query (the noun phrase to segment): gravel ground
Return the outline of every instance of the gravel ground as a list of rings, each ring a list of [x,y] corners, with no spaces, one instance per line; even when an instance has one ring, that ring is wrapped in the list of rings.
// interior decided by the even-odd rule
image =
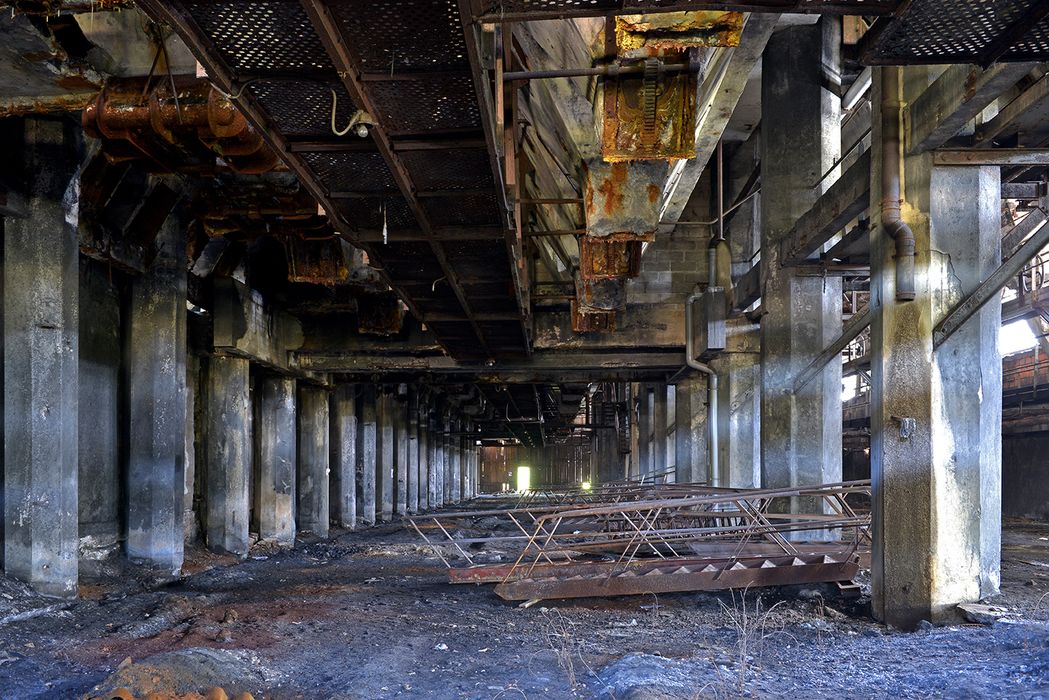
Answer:
[[[304,541],[292,552],[256,551],[244,563],[192,550],[186,576],[176,581],[152,581],[136,568],[112,561],[101,579],[84,583],[80,600],[66,604],[36,597],[18,583],[0,577],[0,698],[74,698],[127,684],[139,693],[199,691],[216,684],[273,698],[694,698],[1049,697],[1049,525],[1014,521],[1005,529],[1003,593],[993,602],[1010,613],[994,626],[962,625],[905,633],[888,630],[870,620],[867,600],[842,600],[829,588],[777,589],[740,595],[678,594],[656,598],[582,599],[522,608],[499,600],[488,586],[448,586],[441,562],[403,530],[392,526],[339,534],[328,542]]]

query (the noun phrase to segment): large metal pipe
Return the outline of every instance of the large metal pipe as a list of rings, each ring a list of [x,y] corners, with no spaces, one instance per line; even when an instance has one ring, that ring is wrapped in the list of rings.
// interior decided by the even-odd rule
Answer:
[[[881,209],[882,223],[887,234],[895,241],[896,301],[909,301],[916,298],[914,270],[915,250],[915,234],[902,218],[901,174],[902,146],[900,119],[901,108],[899,99],[900,81],[900,67],[884,67],[882,71],[881,117],[882,121],[882,198]]]
[[[693,309],[695,302],[702,298],[702,294],[694,293],[686,301],[686,362],[689,367],[708,376],[708,419],[710,479],[716,483],[719,479],[719,438],[720,432],[718,428],[718,398],[719,378],[717,372],[710,366],[695,360],[693,320]]]

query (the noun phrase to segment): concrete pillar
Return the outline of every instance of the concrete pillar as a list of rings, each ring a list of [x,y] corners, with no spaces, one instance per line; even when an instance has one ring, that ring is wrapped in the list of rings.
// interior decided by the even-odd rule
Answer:
[[[813,276],[780,265],[779,244],[834,178],[821,179],[833,166],[840,150],[840,99],[833,90],[840,61],[840,23],[826,17],[815,25],[787,27],[773,35],[764,54],[762,80],[762,255],[765,315],[761,322],[762,339],[761,444],[762,483],[766,488],[840,481],[842,451],[841,362],[832,362],[797,394],[791,394],[794,377],[842,332],[841,278]]]
[[[200,400],[201,378],[201,361],[199,356],[187,352],[186,371],[186,423],[184,457],[183,521],[185,542],[195,542],[199,536],[198,523],[195,511],[197,466],[198,460],[198,434],[203,433],[199,428],[198,408],[205,403]]]
[[[121,305],[117,288],[110,282],[108,268],[84,257],[80,263],[79,371],[78,458],[79,499],[78,504],[80,567],[117,551],[121,535],[121,458],[122,410],[125,398],[121,395],[122,356]]]
[[[330,452],[329,441],[330,429],[328,392],[325,388],[302,384],[299,388],[298,439],[297,524],[299,530],[306,530],[321,538],[327,538],[329,531],[330,512],[329,495],[329,462]]]
[[[453,449],[453,439],[446,433],[454,432],[454,424],[449,418],[445,417],[443,423],[445,433],[442,437],[443,463],[443,483],[442,487],[443,495],[443,503],[447,505],[454,502],[452,497],[453,491],[454,458]]]
[[[675,416],[675,482],[680,483],[710,483],[708,444],[709,431],[707,421],[707,379],[701,375],[691,375],[676,383]]]
[[[1001,362],[998,343],[1002,307],[994,299],[936,350],[931,331],[950,309],[996,269],[1000,260],[1000,170],[986,167],[940,168],[931,165],[931,153],[904,159],[904,217],[915,233],[915,300],[899,302],[895,297],[895,247],[876,217],[872,224],[872,432],[871,459],[874,488],[873,612],[879,620],[907,630],[923,619],[937,623],[953,621],[955,604],[975,601],[998,592],[1000,582],[1001,516]],[[930,84],[926,70],[906,69],[904,99],[910,103]],[[872,202],[880,202],[881,120],[875,113]],[[880,105],[880,78],[876,73],[874,103]]]
[[[420,466],[420,428],[418,410],[418,395],[412,387],[407,407],[408,415],[408,456],[407,479],[407,513],[417,513],[420,509],[420,480],[419,476]]]
[[[369,384],[360,386],[360,419],[358,427],[357,486],[357,513],[363,524],[372,525],[376,523],[376,478],[378,466],[377,403],[375,386]]]
[[[462,464],[461,465],[461,500],[469,500],[472,496],[472,461],[473,441],[470,436],[472,433],[472,421],[466,418],[462,423],[462,432],[464,433],[460,438]]]
[[[382,522],[389,522],[393,519],[395,491],[394,482],[395,457],[396,453],[395,406],[395,397],[388,391],[383,391],[379,397],[378,424],[378,458],[376,466],[376,483],[377,515]]]
[[[713,485],[737,488],[758,488],[761,484],[760,457],[761,385],[762,378],[759,327],[746,319],[729,321],[727,332],[727,350],[712,361],[712,366],[719,375],[719,420],[720,434],[719,457],[719,474],[711,476]]]
[[[432,491],[430,497],[430,504],[432,508],[439,508],[445,504],[444,489],[445,454],[445,441],[439,416],[434,415],[431,422],[432,430],[430,437],[431,451],[430,479]]]
[[[463,429],[463,424],[461,420],[457,419],[452,422],[452,430],[453,434],[450,438],[451,458],[451,470],[450,499],[452,503],[459,503],[462,499],[463,446],[461,434]]]
[[[131,283],[127,342],[129,439],[128,450],[126,549],[130,560],[178,573],[182,567],[184,544],[184,474],[186,415],[186,354],[187,350],[186,303],[187,284],[185,255],[186,237],[184,225],[175,212],[167,218],[158,235],[154,260],[149,270]]]
[[[296,489],[296,467],[298,458],[297,401],[296,383],[294,379],[276,376],[267,376],[257,379],[255,388],[256,420],[255,425],[255,443],[256,447],[254,489],[254,512],[260,539],[274,542],[286,546],[294,546],[296,532],[295,511]]]
[[[424,512],[433,506],[431,501],[432,495],[432,489],[430,485],[430,467],[432,460],[432,452],[430,444],[430,425],[426,399],[420,396],[417,416],[418,432],[418,466],[417,479],[418,501],[417,508],[418,512]]]
[[[332,519],[342,528],[352,529],[356,528],[357,512],[356,468],[358,459],[358,419],[356,387],[350,384],[340,384],[332,394],[331,403],[330,465],[332,473],[330,485],[331,493]]]
[[[77,144],[62,119],[26,118],[23,163],[27,184],[26,217],[5,220],[3,267],[4,390],[4,565],[7,575],[30,583],[38,592],[58,596],[76,595],[78,570],[78,309],[79,297],[77,229],[78,191],[74,178]]]
[[[653,472],[659,474],[667,473],[668,465],[667,433],[668,421],[668,406],[667,385],[663,383],[656,383],[652,385],[653,391],[653,410],[652,414],[653,434],[653,447],[652,452]]]
[[[394,512],[401,517],[407,513],[408,480],[409,481],[408,473],[411,468],[411,460],[409,454],[410,445],[408,430],[409,421],[408,412],[408,407],[405,402],[406,396],[397,396],[392,405],[394,414],[393,418],[394,426],[395,451]]]
[[[252,466],[253,426],[250,393],[249,360],[231,356],[213,356],[208,359],[206,449],[206,544],[212,550],[246,556],[249,545],[249,483]]]
[[[650,384],[643,383],[639,385],[637,425],[638,435],[638,475],[642,478],[648,478],[652,471],[652,393]]]

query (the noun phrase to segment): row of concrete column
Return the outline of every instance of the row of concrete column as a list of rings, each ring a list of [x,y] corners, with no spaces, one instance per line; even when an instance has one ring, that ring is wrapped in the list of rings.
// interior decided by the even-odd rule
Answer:
[[[241,555],[247,554],[251,533],[289,545],[301,529],[326,537],[330,523],[350,528],[474,497],[480,462],[468,419],[450,419],[435,397],[405,386],[339,385],[281,376],[242,356],[188,354],[185,224],[176,210],[162,225],[143,273],[124,277],[79,256],[79,136],[75,126],[61,119],[25,119],[24,180],[28,184],[24,217],[2,219],[3,445],[0,534],[5,572],[49,595],[75,595],[81,565],[123,547],[130,560],[173,574],[181,569],[187,537],[194,538],[199,518],[208,547]]]
[[[327,537],[330,523],[346,528],[391,521],[398,517],[474,497],[479,466],[478,449],[460,434],[462,421],[450,421],[447,431],[437,421],[430,401],[405,388],[342,384],[332,389],[276,375],[259,375],[254,382],[254,406],[251,401],[249,362],[239,357],[213,356],[207,362],[206,486],[206,541],[210,548],[242,555],[247,553],[249,532],[257,532],[261,539],[291,545],[298,530]],[[253,506],[249,508],[249,494],[253,494]]]

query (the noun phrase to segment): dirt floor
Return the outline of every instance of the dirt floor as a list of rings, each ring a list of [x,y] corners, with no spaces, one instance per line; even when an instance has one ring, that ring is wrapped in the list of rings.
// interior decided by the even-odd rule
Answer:
[[[441,562],[402,528],[391,526],[338,535],[325,542],[303,541],[293,552],[258,549],[243,563],[193,550],[185,577],[173,582],[150,580],[133,567],[111,563],[107,578],[83,584],[81,600],[65,604],[32,596],[19,584],[0,577],[0,698],[89,698],[123,685],[138,693],[203,691],[213,685],[273,698],[585,698],[880,697],[1049,697],[1049,525],[1012,521],[1004,532],[1004,592],[992,602],[1009,613],[992,627],[969,624],[904,633],[887,630],[870,620],[867,601],[838,599],[830,588],[776,589],[741,596],[696,594],[544,603],[525,608],[499,600],[488,586],[450,586]]]

